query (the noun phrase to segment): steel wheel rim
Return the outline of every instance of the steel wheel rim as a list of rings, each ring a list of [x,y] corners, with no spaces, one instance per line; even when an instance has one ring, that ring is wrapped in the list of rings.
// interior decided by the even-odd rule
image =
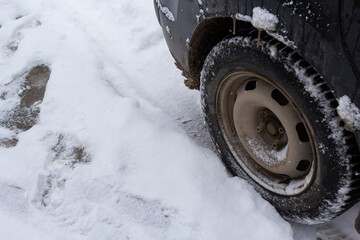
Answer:
[[[222,134],[232,154],[244,171],[257,183],[268,190],[277,194],[289,196],[300,194],[310,186],[315,174],[316,160],[316,151],[310,129],[304,117],[294,102],[285,91],[272,81],[261,75],[247,71],[236,71],[226,76],[218,88],[216,103],[216,111]]]

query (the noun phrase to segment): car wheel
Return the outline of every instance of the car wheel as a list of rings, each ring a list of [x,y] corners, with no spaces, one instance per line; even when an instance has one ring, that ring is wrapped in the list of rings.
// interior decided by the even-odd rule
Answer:
[[[336,113],[337,101],[334,95],[322,78],[302,57],[290,48],[267,35],[258,43],[255,32],[246,37],[239,36],[224,40],[212,49],[205,61],[201,75],[201,94],[203,111],[210,134],[221,159],[232,174],[244,178],[287,219],[303,223],[320,223],[330,220],[350,207],[357,201],[359,193],[359,177],[356,171],[359,167],[358,155],[359,151],[353,134],[345,130]]]

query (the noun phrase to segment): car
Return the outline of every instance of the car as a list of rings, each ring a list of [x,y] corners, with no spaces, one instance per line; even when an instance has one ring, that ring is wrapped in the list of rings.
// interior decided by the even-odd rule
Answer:
[[[167,44],[178,68],[182,71],[187,88],[200,90],[202,108],[207,126],[219,156],[231,174],[245,179],[287,219],[300,223],[315,224],[327,222],[346,211],[359,201],[360,193],[360,2],[355,0],[339,0],[335,1],[319,0],[271,0],[267,1],[251,0],[154,0],[155,11]]]

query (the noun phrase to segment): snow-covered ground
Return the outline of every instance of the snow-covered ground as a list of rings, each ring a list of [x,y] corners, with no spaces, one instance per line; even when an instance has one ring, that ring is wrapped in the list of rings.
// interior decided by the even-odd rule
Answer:
[[[198,239],[315,239],[317,231],[339,231],[341,225],[334,222],[337,228],[322,226],[309,227],[290,224],[281,218],[273,207],[265,201],[243,180],[229,175],[215,154],[203,123],[198,92],[188,90],[183,84],[182,77],[174,65],[163,38],[154,13],[152,1],[99,0],[0,0],[0,124],[0,194],[0,239]],[[48,67],[51,72],[47,84],[43,100],[35,101],[34,108],[26,108],[25,93],[30,90],[28,77],[36,66],[41,66],[45,75]],[[22,113],[24,108],[34,119],[30,127],[20,127],[9,118],[14,111]],[[19,120],[24,119],[20,113]]]

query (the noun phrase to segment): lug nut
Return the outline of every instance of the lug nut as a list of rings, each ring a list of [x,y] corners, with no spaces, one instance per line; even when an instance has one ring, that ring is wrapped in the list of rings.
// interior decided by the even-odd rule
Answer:
[[[269,114],[265,111],[263,111],[262,114],[263,117],[267,117],[268,115]]]
[[[262,132],[264,128],[264,124],[260,124],[260,125],[256,127],[256,129],[257,133],[261,133]]]
[[[277,149],[278,147],[277,143],[273,143],[272,146],[273,149]]]
[[[279,131],[280,134],[284,134],[285,131],[284,130],[281,126],[278,131]]]

